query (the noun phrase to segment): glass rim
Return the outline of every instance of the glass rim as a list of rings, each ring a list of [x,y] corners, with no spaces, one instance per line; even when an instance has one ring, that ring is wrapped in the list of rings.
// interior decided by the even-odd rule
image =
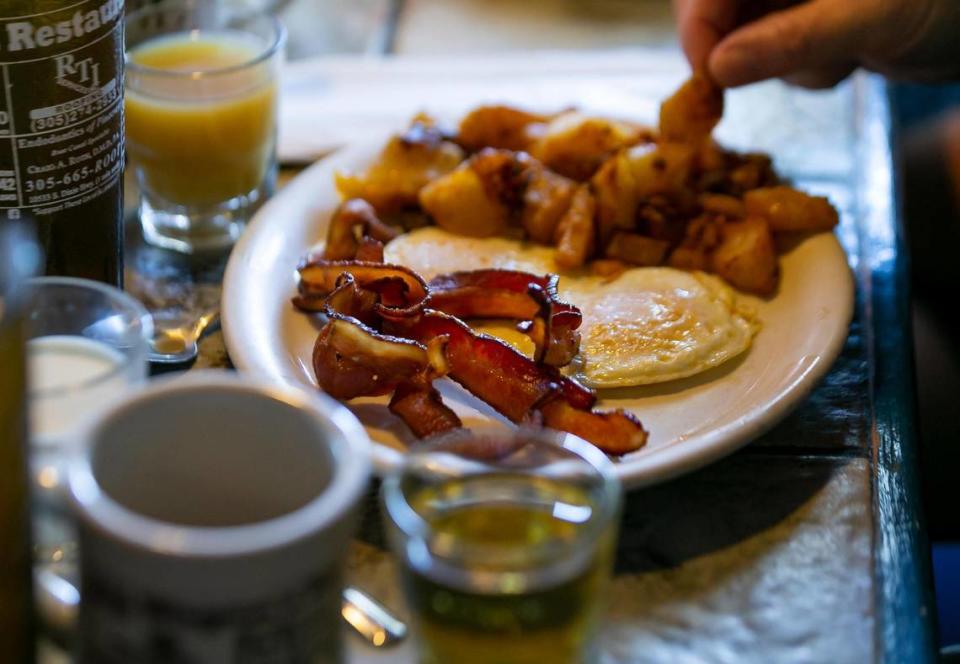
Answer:
[[[152,317],[143,304],[124,291],[104,283],[86,279],[72,277],[42,276],[24,280],[24,290],[31,291],[39,287],[50,286],[63,286],[79,288],[89,291],[97,291],[136,315],[132,318],[139,321],[141,326],[141,336],[146,347],[153,335],[153,322]],[[124,360],[108,371],[94,376],[78,383],[42,389],[28,387],[28,398],[47,398],[90,388],[107,381],[127,370],[133,360],[129,353],[122,353]],[[28,348],[31,341],[45,337],[29,337],[26,341]],[[30,316],[30,306],[28,305],[25,312],[26,317]]]
[[[599,448],[571,433],[544,428],[523,426],[513,429],[493,430],[493,435],[510,436],[526,436],[542,445],[555,445],[567,450],[583,464],[590,467],[601,481],[599,493],[601,500],[598,506],[602,512],[578,530],[574,539],[560,547],[554,547],[559,551],[578,550],[584,541],[594,541],[616,516],[621,503],[621,485],[611,461]],[[424,447],[422,452],[413,448],[406,456],[399,469],[386,477],[382,484],[382,499],[387,517],[398,530],[409,540],[428,542],[433,530],[410,503],[401,485],[401,481],[411,466],[411,462],[418,454],[429,453],[429,448]],[[529,474],[522,469],[514,471],[507,469],[500,473],[493,469],[477,475],[511,474],[536,476],[534,468]],[[474,430],[455,430],[455,435],[473,435]],[[440,436],[434,441],[425,440],[425,445],[443,441]],[[432,559],[437,557],[431,553]]]
[[[312,393],[296,386],[279,385],[224,369],[206,369],[182,375],[171,374],[146,383],[81,424],[78,439],[83,442],[67,471],[68,494],[78,518],[98,532],[119,541],[141,553],[188,560],[237,559],[298,546],[322,533],[330,536],[363,499],[370,477],[370,442],[361,424],[344,405],[321,393]],[[154,400],[185,395],[208,394],[212,392],[233,397],[239,394],[288,406],[305,420],[312,422],[325,438],[330,455],[330,481],[305,503],[276,516],[235,525],[189,525],[144,514],[107,491],[93,461],[106,430],[124,415],[151,407]]]
[[[130,57],[130,50],[125,45],[124,54],[124,66],[127,72],[172,79],[184,78],[192,80],[199,80],[238,73],[268,61],[280,52],[286,40],[286,28],[276,15],[268,13],[252,15],[239,14],[231,20],[266,20],[271,27],[273,34],[267,45],[255,56],[238,64],[207,69],[187,70],[174,70],[152,67],[136,63]],[[138,19],[170,10],[172,5],[161,3],[156,5],[146,6],[125,16],[125,26]],[[208,32],[214,28],[188,28],[183,32],[194,33]],[[196,2],[186,0],[174,6],[197,6]]]

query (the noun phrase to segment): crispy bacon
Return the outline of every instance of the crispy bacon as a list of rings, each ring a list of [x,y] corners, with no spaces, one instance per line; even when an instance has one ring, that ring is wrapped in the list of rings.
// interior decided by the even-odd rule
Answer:
[[[360,241],[359,246],[356,252],[355,259],[363,262],[380,263],[384,263],[384,244],[379,240],[369,237],[363,237]]]
[[[530,285],[546,286],[547,278],[521,272],[491,269],[451,273],[437,276],[427,284],[431,295],[431,308],[462,319],[485,318],[504,318],[520,320],[532,319],[538,312],[541,305],[528,293]]]
[[[347,273],[351,275],[359,288],[375,292],[379,297],[380,308],[389,308],[380,312],[390,317],[403,316],[405,309],[412,308],[418,311],[427,298],[428,292],[426,284],[420,276],[406,267],[386,264],[357,261],[336,261],[314,260],[299,266],[300,279],[298,287],[301,301],[320,296],[325,297],[335,290],[341,275]]]
[[[440,335],[448,338],[446,352],[449,377],[514,422],[529,423],[538,419],[537,412],[544,426],[576,434],[609,454],[620,455],[641,448],[646,441],[647,433],[636,418],[622,411],[594,412],[595,394],[572,379],[561,375],[552,367],[535,363],[499,340],[475,332],[460,320],[440,312],[426,310],[413,326],[405,332],[422,343]]]
[[[306,302],[312,311],[322,311],[328,315],[332,312],[344,316],[354,318],[371,327],[378,325],[379,319],[376,308],[379,299],[376,292],[360,288],[351,273],[344,273],[338,279],[336,287],[333,292],[326,296],[317,295],[303,296],[298,296],[294,301]]]
[[[514,422],[522,422],[531,410],[555,391],[559,391],[578,408],[591,408],[596,400],[594,393],[572,379],[561,375],[552,367],[537,364],[498,339],[475,332],[459,319],[441,312],[427,309],[404,333],[422,343],[439,336],[445,336],[449,339],[446,352],[450,377]]]
[[[524,272],[505,270],[488,269],[465,272],[456,272],[435,277],[428,285],[431,295],[430,308],[464,319],[481,318],[506,318],[529,322],[519,328],[532,338],[536,348],[534,360],[556,367],[568,365],[579,350],[580,335],[576,331],[582,321],[580,311],[574,306],[560,300],[557,290],[558,277],[554,274],[540,277]]]
[[[562,367],[570,363],[579,351],[580,335],[577,331],[582,321],[581,312],[574,306],[559,300],[556,291],[556,277],[552,276],[549,286],[545,289],[534,286],[530,288],[530,296],[539,302],[539,312],[531,321],[529,333],[535,344],[534,361],[555,367]]]
[[[398,385],[390,401],[389,410],[401,418],[418,438],[422,438],[462,427],[460,419],[449,407],[445,405],[436,389],[429,385],[425,386],[404,382]]]
[[[382,243],[393,240],[400,232],[380,221],[373,206],[363,199],[353,198],[343,202],[334,213],[330,222],[322,258],[326,260],[375,260],[375,254],[370,254],[372,243],[376,243],[381,247],[380,261],[382,261]]]
[[[331,313],[329,321],[322,329],[314,348],[313,363],[318,383],[324,391],[338,399],[350,399],[360,396],[388,394],[402,381],[411,379],[429,368],[426,346],[410,340],[382,335],[355,319]]]
[[[542,405],[539,409],[542,414],[542,424],[549,428],[572,433],[590,442],[609,455],[620,456],[641,448],[647,441],[648,433],[636,417],[622,410],[603,412],[577,409],[564,399],[555,399]]]
[[[327,310],[328,322],[321,330],[314,348],[313,361],[316,377],[321,388],[335,398],[347,400],[360,396],[374,396],[388,393],[404,382],[428,387],[433,380],[447,372],[446,356],[443,350],[447,340],[440,336],[423,343],[380,333],[356,319]]]
[[[609,454],[623,454],[643,446],[647,435],[637,419],[623,412],[595,413],[596,394],[558,371],[554,362],[566,363],[578,351],[580,310],[558,299],[555,276],[538,277],[520,272],[492,270],[444,275],[425,285],[418,275],[402,267],[353,261],[315,260],[301,267],[301,294],[294,302],[309,311],[322,311],[329,317],[314,348],[314,368],[321,388],[338,399],[394,393],[389,406],[419,438],[459,427],[461,422],[431,385],[434,379],[446,374],[513,422],[524,424],[537,423],[581,436]],[[533,360],[493,337],[477,333],[449,311],[465,317],[510,317],[530,319],[529,333],[537,343],[538,351]],[[424,307],[435,302],[447,312]],[[495,311],[491,302],[500,302]]]

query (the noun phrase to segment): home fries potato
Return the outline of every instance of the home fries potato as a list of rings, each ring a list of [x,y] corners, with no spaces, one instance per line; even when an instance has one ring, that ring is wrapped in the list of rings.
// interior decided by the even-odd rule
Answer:
[[[455,234],[474,237],[506,236],[556,247],[556,264],[562,269],[588,268],[607,277],[631,266],[666,266],[714,273],[739,290],[766,297],[775,294],[779,276],[775,234],[827,231],[836,226],[839,216],[827,199],[803,193],[780,181],[767,155],[726,150],[710,136],[723,111],[723,94],[703,74],[694,74],[675,94],[662,103],[658,131],[626,121],[588,116],[572,110],[547,116],[505,106],[482,106],[465,115],[456,132],[444,132],[429,116],[419,115],[405,133],[392,139],[375,162],[364,173],[339,173],[336,184],[344,199],[359,198],[371,204],[380,219],[406,229],[430,223]]]

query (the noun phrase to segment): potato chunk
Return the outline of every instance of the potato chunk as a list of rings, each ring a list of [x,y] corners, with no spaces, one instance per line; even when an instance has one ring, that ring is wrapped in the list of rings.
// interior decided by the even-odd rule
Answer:
[[[530,153],[551,170],[579,181],[586,181],[592,176],[606,159],[619,150],[644,141],[652,142],[652,132],[636,125],[609,119],[589,117],[573,111],[558,115],[549,123],[543,136],[530,147]]]
[[[660,113],[660,136],[664,141],[696,144],[706,140],[723,115],[723,91],[713,83],[704,72],[695,72],[671,97],[662,102]]]
[[[720,215],[732,220],[744,217],[746,213],[743,201],[736,197],[724,194],[713,194],[707,193],[701,194],[698,198],[698,202],[704,211],[710,213]]]
[[[827,198],[807,194],[786,186],[775,186],[754,189],[744,194],[744,204],[748,214],[762,217],[767,220],[773,232],[804,231],[828,231],[835,227],[839,220],[838,214]]]
[[[464,165],[474,170],[487,190],[490,197],[499,200],[511,210],[517,210],[523,205],[523,194],[532,172],[541,167],[528,154],[504,149],[485,148],[472,156]]]
[[[490,192],[478,173],[474,169],[464,165],[451,173],[435,180],[424,187],[419,194],[419,203],[439,227],[456,234],[478,237],[492,236],[502,232],[507,226],[509,219],[509,208]]]
[[[606,244],[616,229],[633,230],[634,220],[639,200],[635,178],[626,151],[622,151],[605,162],[591,180],[597,207],[598,236],[602,245]]]
[[[587,185],[581,185],[574,195],[569,208],[560,221],[556,230],[556,239],[557,251],[554,259],[558,266],[569,269],[581,266],[592,256],[595,246],[595,235],[594,218],[596,206],[594,198]]]
[[[502,148],[512,150],[528,150],[535,140],[545,132],[549,117],[502,105],[479,106],[464,117],[460,123],[457,139],[462,146],[471,151],[478,151],[486,147]]]
[[[704,213],[693,219],[686,226],[682,241],[671,253],[667,263],[672,267],[690,270],[712,270],[711,261],[713,252],[720,243],[723,223],[719,217],[708,213]]]
[[[606,249],[605,253],[608,258],[620,260],[637,266],[654,266],[659,265],[663,262],[670,245],[667,241],[659,240],[633,233],[618,232],[615,233]]]
[[[721,230],[722,240],[713,252],[712,261],[712,271],[738,289],[763,296],[772,295],[776,289],[778,278],[778,268],[775,244],[768,224],[762,217],[748,217],[742,221],[723,224]]]
[[[683,270],[695,270],[706,271],[710,268],[711,262],[710,255],[702,249],[697,247],[679,246],[671,252],[668,261],[668,266]]]
[[[335,177],[336,188],[343,199],[359,198],[367,201],[380,213],[394,213],[416,205],[420,189],[429,182],[452,171],[466,156],[458,145],[444,139],[437,128],[416,121],[413,126],[404,134],[392,137],[373,164],[363,173],[336,172]]]
[[[689,193],[694,165],[695,151],[687,145],[665,143],[654,146],[638,146],[627,151],[637,190],[638,196],[643,199],[658,195],[669,197],[676,197]]]
[[[617,229],[634,231],[637,209],[642,201],[658,197],[669,199],[688,196],[695,155],[693,148],[679,144],[663,144],[659,145],[638,145],[620,152],[603,164],[591,181],[597,201],[599,238],[604,245]]]
[[[533,168],[531,172],[531,176],[524,192],[520,221],[527,235],[532,241],[550,245],[553,241],[556,228],[561,218],[570,206],[572,198],[577,189],[577,185],[574,181],[543,168]]]

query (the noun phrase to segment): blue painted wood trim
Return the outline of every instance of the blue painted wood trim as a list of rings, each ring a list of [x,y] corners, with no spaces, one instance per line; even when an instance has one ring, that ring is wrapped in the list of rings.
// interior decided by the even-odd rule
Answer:
[[[873,453],[874,563],[877,609],[876,642],[877,660],[894,664],[937,662],[936,620],[929,552],[921,504],[915,402],[912,328],[910,309],[909,259],[902,226],[896,172],[898,163],[895,154],[887,88],[882,78],[866,75],[857,81],[858,161],[858,203],[861,219],[861,256],[859,280],[870,323],[868,337],[872,361],[871,388]]]

